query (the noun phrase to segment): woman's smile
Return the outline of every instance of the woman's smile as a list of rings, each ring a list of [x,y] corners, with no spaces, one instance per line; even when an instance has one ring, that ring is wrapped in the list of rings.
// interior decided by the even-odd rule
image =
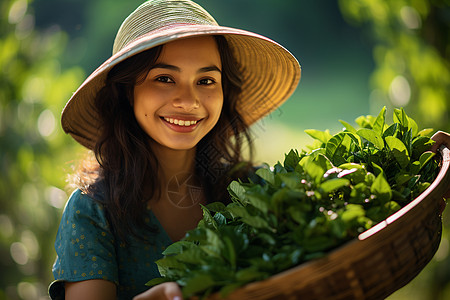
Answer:
[[[169,124],[173,124],[181,126],[191,126],[197,124],[198,121],[196,120],[191,120],[193,121],[188,120],[176,119],[171,118],[167,118],[165,117],[164,119],[165,121],[171,123]]]
[[[169,117],[161,117],[162,121],[171,129],[177,132],[182,133],[188,133],[195,130],[197,128],[197,124],[203,119],[194,118],[196,119],[175,118]]]

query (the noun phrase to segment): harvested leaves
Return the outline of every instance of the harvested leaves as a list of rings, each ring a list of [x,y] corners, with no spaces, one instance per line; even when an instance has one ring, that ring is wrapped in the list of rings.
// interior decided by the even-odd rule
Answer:
[[[438,163],[433,159],[434,153],[428,151],[434,142],[427,136],[433,132],[428,129],[419,132],[416,122],[406,115],[404,109],[395,109],[393,118],[394,124],[387,125],[384,107],[378,116],[361,116],[355,120],[360,128],[355,128],[345,121],[339,121],[345,126],[344,130],[332,136],[328,131],[306,130],[308,134],[316,140],[315,145],[321,145],[308,152],[291,150],[286,155],[283,163],[279,162],[271,168],[264,166],[256,171],[256,180],[245,182],[233,181],[228,188],[231,204],[211,203],[202,207],[204,216],[195,229],[187,233],[183,240],[173,244],[164,251],[165,257],[156,262],[162,277],[151,280],[147,285],[153,285],[168,281],[175,281],[181,286],[185,298],[195,295],[206,296],[218,290],[223,296],[247,283],[260,280],[312,259],[324,256],[331,250],[349,241],[403,207],[425,190],[435,178],[438,171]]]

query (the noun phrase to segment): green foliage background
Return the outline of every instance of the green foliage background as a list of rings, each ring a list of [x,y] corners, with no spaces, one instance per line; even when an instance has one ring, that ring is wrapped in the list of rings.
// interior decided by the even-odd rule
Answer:
[[[450,99],[450,0],[329,0],[309,1],[287,0],[198,0],[223,25],[243,28],[267,35],[284,45],[298,57],[303,68],[303,76],[298,90],[283,107],[255,127],[255,141],[260,160],[281,159],[288,147],[302,148],[309,141],[302,130],[309,128],[337,130],[338,119],[351,121],[360,115],[377,113],[385,104],[391,112],[394,107],[402,106],[421,126],[450,131],[449,113]],[[83,154],[83,149],[62,132],[58,118],[64,105],[85,77],[109,56],[114,35],[122,19],[143,1],[32,0],[0,0],[0,168],[0,299],[46,299],[47,284],[52,280],[51,267],[54,257],[53,243],[62,210],[70,192],[66,187],[66,179],[74,164]],[[450,213],[445,210],[443,239],[435,258],[412,283],[392,295],[389,299],[450,299],[450,266],[449,243]],[[278,141],[272,148],[266,141],[274,138]]]

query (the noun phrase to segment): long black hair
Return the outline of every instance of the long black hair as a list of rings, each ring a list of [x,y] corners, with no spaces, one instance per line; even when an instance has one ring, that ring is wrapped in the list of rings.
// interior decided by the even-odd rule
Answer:
[[[148,145],[149,135],[138,125],[132,108],[134,87],[146,75],[161,53],[163,46],[159,46],[136,55],[117,65],[109,72],[104,86],[98,93],[95,100],[96,109],[101,122],[100,133],[94,150],[95,160],[85,160],[77,174],[77,187],[89,194],[97,194],[94,198],[102,202],[105,208],[106,215],[113,231],[124,241],[129,234],[143,238],[134,228],[145,228],[154,232],[145,222],[145,214],[148,200],[158,198],[161,192],[158,180],[158,160]],[[195,170],[205,187],[208,200],[225,202],[229,201],[226,189],[231,180],[245,175],[251,165],[252,147],[249,129],[243,120],[237,109],[237,99],[241,92],[242,80],[238,66],[234,59],[225,37],[214,35],[222,62],[222,80],[224,103],[217,125],[197,144]],[[244,160],[245,146],[249,156]]]

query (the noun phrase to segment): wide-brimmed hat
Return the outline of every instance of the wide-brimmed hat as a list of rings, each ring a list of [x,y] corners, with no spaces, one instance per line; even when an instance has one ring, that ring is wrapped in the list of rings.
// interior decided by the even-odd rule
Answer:
[[[115,66],[132,56],[154,47],[179,39],[209,35],[221,35],[226,38],[233,55],[237,63],[243,79],[242,91],[238,98],[237,109],[248,126],[252,124],[276,109],[293,93],[300,79],[301,72],[299,63],[291,53],[279,44],[266,37],[247,31],[218,25],[214,18],[199,5],[189,0],[151,0],[144,3],[128,16],[122,24],[116,36],[113,48],[113,55],[92,73],[82,84],[67,103],[62,113],[61,121],[63,130],[88,149],[94,149],[100,125],[94,103],[96,95],[104,85],[108,72]]]

